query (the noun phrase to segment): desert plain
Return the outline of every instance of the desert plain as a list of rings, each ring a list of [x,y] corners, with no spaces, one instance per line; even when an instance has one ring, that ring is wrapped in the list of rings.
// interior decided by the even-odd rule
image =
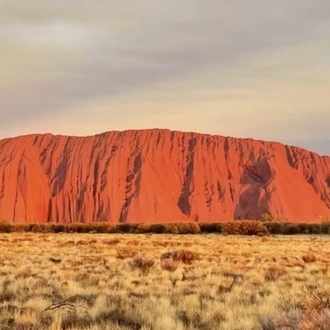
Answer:
[[[143,234],[66,234],[10,233],[0,235],[0,329],[26,330],[53,329],[80,330],[84,329],[145,330],[260,330],[293,329],[310,330],[330,328],[330,273],[329,269],[330,255],[329,237],[325,235],[293,236],[227,236],[216,234],[198,235]]]

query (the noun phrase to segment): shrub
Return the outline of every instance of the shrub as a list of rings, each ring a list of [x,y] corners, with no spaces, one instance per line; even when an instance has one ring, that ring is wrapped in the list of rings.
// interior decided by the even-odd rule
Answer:
[[[66,231],[65,224],[61,224],[55,223],[56,224],[52,224],[52,231],[55,233],[65,232]]]
[[[152,233],[150,224],[146,224],[142,223],[140,225],[139,223],[135,229],[135,233]]]
[[[239,221],[240,223],[239,232],[243,235],[252,235],[267,234],[268,232],[267,228],[264,226],[262,222],[258,221],[251,220],[247,220],[245,221]]]
[[[264,225],[267,229],[270,234],[277,234],[281,235],[285,233],[285,224],[276,222],[266,222],[268,223],[264,223]]]
[[[136,230],[136,232],[141,233],[159,233],[180,234],[196,234],[200,233],[200,228],[198,224],[193,222],[184,222],[182,223],[177,223],[155,224],[141,224],[137,225]]]
[[[164,233],[166,233],[167,228],[165,224],[151,224],[150,227],[150,231],[153,233],[159,234]]]
[[[178,223],[176,224],[179,234],[196,234],[200,233],[200,228],[198,224],[194,222],[187,222],[185,223]]]
[[[308,286],[303,289],[305,299],[303,302],[304,306],[305,305],[303,309],[308,309],[315,310],[319,312],[327,309],[328,311],[330,308],[330,299],[329,292],[323,287],[319,285],[314,285],[312,286]]]
[[[165,260],[172,260],[177,262],[181,262],[186,264],[190,264],[191,262],[195,260],[199,257],[197,253],[189,250],[185,250],[181,249],[183,250],[178,250],[170,252],[165,253],[160,257],[162,263]]]
[[[321,232],[321,228],[320,224],[310,223],[312,224],[305,224],[305,226],[308,230],[310,234],[320,234]]]
[[[268,222],[273,222],[277,221],[277,218],[273,215],[270,213],[263,213],[261,217],[261,221]]]
[[[330,234],[330,222],[314,223],[303,223],[295,224],[291,223],[263,222],[255,220],[237,220],[224,223],[200,223],[192,222],[172,223],[150,224],[138,223],[140,224],[123,223],[117,224],[105,222],[79,223],[81,222],[65,223],[43,223],[21,224],[11,224],[3,220],[0,223],[0,232],[27,232],[50,233],[58,233],[62,232],[67,233],[146,233],[190,234],[207,233],[221,233],[225,235],[241,234],[242,235],[253,235],[278,234],[284,235],[305,234]]]
[[[232,235],[239,234],[240,226],[240,222],[238,221],[229,221],[231,222],[224,223],[222,227],[222,231],[223,233]]]
[[[29,229],[33,232],[36,233],[53,233],[53,229],[52,224],[48,223],[45,224],[43,223],[39,224],[35,224],[31,225]]]
[[[259,320],[263,330],[280,329],[288,329],[311,330],[325,330],[330,329],[330,313],[329,315],[330,302],[329,293],[322,287],[313,286],[313,288],[303,289],[304,295],[299,302],[295,303],[295,313],[290,313],[292,303],[286,300],[282,301],[282,306],[287,306],[283,312],[276,315],[270,315],[264,316]]]
[[[299,234],[301,231],[299,227],[299,226],[292,224],[287,224],[285,227],[285,231],[284,233],[288,235],[292,235]]]
[[[309,224],[300,223],[296,225],[299,227],[301,233],[304,234],[310,234],[310,228]]]
[[[73,222],[75,223],[71,223],[63,225],[57,224],[52,226],[59,232],[63,231],[65,232],[84,233],[88,233],[92,232],[97,233],[109,233],[110,231],[111,226],[109,223],[105,222],[99,222],[85,223]]]
[[[201,232],[206,233],[221,233],[222,231],[222,224],[220,223],[201,223],[199,224]]]
[[[323,234],[329,234],[330,232],[330,221],[325,221],[321,223],[320,226],[320,232]]]
[[[173,260],[174,259],[168,258],[170,259],[162,259],[160,263],[161,268],[170,272],[174,272],[178,267],[178,263]]]
[[[109,228],[109,224],[106,222],[97,222],[93,223],[91,227],[93,231],[96,231],[98,233],[107,233]]]
[[[285,269],[277,267],[271,267],[267,269],[265,273],[265,279],[268,281],[274,281],[283,276],[287,274],[287,271]]]
[[[244,235],[254,235],[267,234],[268,232],[267,228],[266,228],[262,222],[253,220],[236,220],[238,221],[233,221],[223,224],[223,225],[222,229],[224,233],[231,235],[239,234]]]
[[[135,256],[130,262],[129,260],[129,265],[133,270],[138,269],[144,274],[144,275],[148,273],[155,263],[154,259],[149,258],[144,256]]]
[[[317,259],[315,255],[310,253],[309,254],[302,256],[302,260],[306,263],[312,263],[316,261]]]
[[[121,248],[116,251],[117,254],[116,257],[123,260],[129,258],[135,257],[137,253],[135,250],[127,248]]]
[[[3,233],[10,233],[12,230],[12,225],[8,222],[4,220],[0,220],[0,232]]]
[[[116,245],[120,243],[121,241],[120,239],[116,238],[112,239],[103,240],[103,243],[109,245]]]
[[[175,223],[168,223],[166,224],[165,225],[166,229],[165,233],[174,234],[179,234],[179,230],[177,224]]]
[[[30,230],[30,225],[28,224],[16,224],[12,226],[12,232],[29,232]]]
[[[107,233],[116,233],[117,231],[117,225],[112,223],[108,223]]]
[[[122,223],[117,225],[117,231],[121,233],[132,233],[136,232],[136,228],[138,227],[138,224],[126,223]]]
[[[328,223],[330,222],[330,218],[329,216],[319,215],[318,214],[318,218],[320,222],[321,223]]]
[[[74,222],[72,223],[66,224],[66,229],[68,232],[81,233],[86,232],[83,227],[87,228],[86,227],[90,224],[83,224],[78,222]]]
[[[108,229],[107,226],[107,224],[102,224],[96,223],[90,222],[92,223],[75,223],[74,226],[69,226],[72,227],[76,226],[78,234],[79,233],[99,233],[103,232],[106,233]]]

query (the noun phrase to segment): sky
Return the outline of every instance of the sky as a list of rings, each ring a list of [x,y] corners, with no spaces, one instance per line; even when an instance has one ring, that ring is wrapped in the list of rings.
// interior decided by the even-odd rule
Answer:
[[[90,135],[113,130],[161,128],[276,141],[306,148],[321,154],[330,154],[330,0],[324,0],[165,0],[88,0],[28,0],[0,0],[0,138],[33,133],[47,133],[73,135]]]

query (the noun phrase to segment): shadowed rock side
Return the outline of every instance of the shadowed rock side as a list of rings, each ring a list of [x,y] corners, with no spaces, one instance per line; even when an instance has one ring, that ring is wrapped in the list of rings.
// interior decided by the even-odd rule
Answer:
[[[47,135],[30,135],[0,141],[0,216],[15,222],[74,222],[106,221],[115,222],[224,221],[233,219],[259,219],[263,213],[270,213],[282,220],[299,221],[316,221],[319,215],[330,216],[330,157],[323,157],[305,150],[276,143],[190,133],[173,132],[157,129],[119,132],[111,132],[89,137],[72,137]]]

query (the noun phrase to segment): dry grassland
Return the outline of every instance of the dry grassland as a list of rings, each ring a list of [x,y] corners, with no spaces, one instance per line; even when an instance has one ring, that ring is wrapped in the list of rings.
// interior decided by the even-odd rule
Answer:
[[[14,234],[0,234],[0,329],[90,329],[193,330],[202,329],[247,330],[300,329],[305,330],[330,329],[330,300],[329,296],[330,282],[330,249],[329,238],[325,236],[258,237],[209,235],[95,234]]]

